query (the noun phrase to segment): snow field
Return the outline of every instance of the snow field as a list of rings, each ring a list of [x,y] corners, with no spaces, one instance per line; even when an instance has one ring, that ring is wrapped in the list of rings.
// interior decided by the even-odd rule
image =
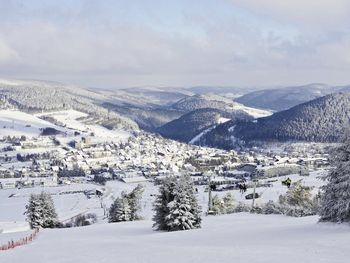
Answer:
[[[7,136],[21,136],[23,135],[29,137],[35,137],[41,134],[40,128],[51,127],[64,132],[65,130],[64,128],[56,126],[33,115],[29,114],[16,110],[0,110],[0,137]]]
[[[115,262],[141,263],[186,262],[196,263],[211,262],[230,262],[270,263],[321,262],[346,263],[350,256],[350,252],[347,248],[350,241],[350,229],[347,225],[317,224],[318,217],[293,218],[277,215],[261,215],[241,213],[232,215],[204,217],[202,228],[197,230],[174,232],[161,232],[152,230],[152,222],[147,220],[143,221],[97,225],[68,229],[46,229],[40,232],[39,238],[29,245],[5,252],[0,254],[0,261],[11,263],[19,262],[40,263],[68,263],[79,262],[90,263],[100,262],[104,263]]]
[[[85,113],[74,110],[61,110],[63,111],[50,112],[52,113],[39,114],[36,116],[48,116],[63,124],[66,128],[74,130],[85,133],[94,133],[96,138],[93,139],[96,140],[98,138],[103,141],[103,139],[116,139],[125,140],[130,137],[130,133],[124,131],[118,130],[110,130],[99,125],[88,124],[84,123],[83,118],[89,116]]]

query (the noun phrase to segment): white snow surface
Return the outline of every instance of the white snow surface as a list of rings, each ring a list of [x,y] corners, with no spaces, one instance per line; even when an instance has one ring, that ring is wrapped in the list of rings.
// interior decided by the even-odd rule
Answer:
[[[205,130],[198,134],[189,141],[189,144],[194,144],[198,141],[199,141],[202,136],[203,138],[203,136],[217,127],[217,125],[213,125],[213,126],[207,129],[205,129]]]
[[[346,263],[350,257],[350,251],[348,247],[350,240],[350,229],[348,225],[340,225],[317,223],[318,217],[293,218],[277,215],[261,215],[240,213],[230,215],[205,217],[201,229],[196,230],[173,232],[161,232],[152,230],[152,221],[144,221],[98,225],[69,229],[42,230],[36,240],[29,245],[0,253],[0,262],[14,263],[18,262],[39,263],[71,263],[75,262],[94,263],[124,262],[131,263],[168,263],[189,262],[193,263],[218,262],[281,263],[312,262]]]
[[[70,129],[75,130],[82,132],[89,132],[89,133],[93,132],[96,137],[103,139],[119,139],[124,140],[130,137],[130,133],[120,130],[110,130],[100,125],[94,124],[86,124],[82,119],[88,116],[88,114],[74,110],[70,109],[71,110],[66,110],[51,112],[49,113],[39,114],[36,116],[48,116],[53,118],[64,125],[65,127]],[[93,140],[96,141],[96,139]]]
[[[19,136],[24,135],[30,137],[35,137],[41,134],[41,128],[50,127],[54,128],[61,131],[66,131],[65,129],[52,124],[33,115],[23,112],[16,110],[0,110],[0,137],[7,136]]]

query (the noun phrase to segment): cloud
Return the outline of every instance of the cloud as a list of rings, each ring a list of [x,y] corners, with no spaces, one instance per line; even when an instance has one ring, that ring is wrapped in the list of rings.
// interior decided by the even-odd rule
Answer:
[[[284,23],[292,24],[301,27],[323,29],[334,29],[335,26],[339,26],[344,27],[344,25],[348,25],[348,21],[350,13],[350,1],[346,0],[310,0],[308,1],[302,0],[232,0],[227,0],[235,6],[239,7],[254,13],[256,15],[266,16],[271,19]]]
[[[21,8],[13,4],[0,9],[0,71],[3,76],[39,78],[78,83],[90,86],[98,86],[173,85],[187,86],[200,84],[217,85],[256,85],[293,84],[307,82],[349,83],[350,58],[348,52],[350,45],[350,38],[348,26],[344,21],[349,10],[347,1],[330,1],[324,0],[303,2],[299,0],[289,1],[266,0],[262,1],[242,0],[229,0],[215,1],[204,0],[196,2],[180,1],[175,6],[157,5],[157,1],[144,1],[143,6],[125,1],[112,1],[100,3],[92,1],[76,1],[73,7],[64,0],[57,10],[54,4],[40,5],[41,0],[35,5]],[[147,7],[145,2],[153,4]]]
[[[6,44],[0,40],[0,65],[5,65],[10,62],[18,59],[18,55],[15,50],[14,50]]]

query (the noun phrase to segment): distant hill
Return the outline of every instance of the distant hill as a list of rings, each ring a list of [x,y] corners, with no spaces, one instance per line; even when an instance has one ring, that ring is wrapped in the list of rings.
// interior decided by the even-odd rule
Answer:
[[[235,102],[228,98],[217,95],[211,94],[204,95],[196,95],[187,97],[171,105],[172,109],[184,112],[184,113],[199,109],[208,108],[216,109],[229,112],[233,112],[240,111],[245,112],[250,115],[254,117],[258,117],[267,116],[271,114],[271,112],[265,110],[261,110],[245,106],[239,103]]]
[[[196,95],[188,97],[182,99],[171,105],[171,108],[184,112],[189,112],[194,110],[206,108],[219,109],[225,109],[228,105],[229,104],[225,101],[214,98],[214,99],[210,97],[202,95]]]
[[[211,94],[207,94],[205,95],[195,95],[184,98],[173,104],[168,108],[176,112],[183,112],[182,116],[173,120],[158,128],[156,131],[160,133],[164,137],[185,142],[193,142],[199,139],[202,132],[207,132],[208,129],[213,129],[213,126],[223,122],[223,120],[228,121],[231,119],[236,120],[250,120],[256,118],[256,117],[267,116],[271,114],[270,112],[247,107],[222,96]],[[196,140],[193,140],[195,136]]]
[[[130,130],[137,130],[138,128],[137,124],[131,120],[114,112],[110,112],[101,105],[110,98],[100,93],[72,85],[65,85],[60,83],[43,81],[23,80],[0,80],[0,104],[2,108],[16,108],[22,111],[33,113],[66,109],[74,109],[88,114],[93,116],[97,122],[110,128],[114,128]]]
[[[311,84],[307,85],[274,89],[268,89],[256,91],[249,93],[235,99],[238,102],[250,107],[252,107],[277,111],[288,109],[299,104],[333,93],[345,91],[350,91],[350,86],[342,86],[334,87],[324,84]]]
[[[224,148],[230,148],[242,142],[263,141],[263,142],[274,141],[287,141],[292,140],[303,141],[326,142],[336,142],[340,141],[344,133],[345,129],[349,128],[350,114],[350,93],[335,93],[296,106],[290,109],[276,113],[270,116],[251,121],[232,121],[219,125],[203,137],[200,143],[209,146]]]
[[[229,98],[234,98],[248,93],[257,90],[257,88],[251,87],[236,87],[222,86],[224,87],[218,86],[197,86],[186,89],[196,94],[202,95],[207,94],[214,94],[223,96]]]
[[[230,113],[216,109],[210,108],[205,108],[203,109],[197,109],[186,114],[177,119],[170,122],[164,125],[157,129],[160,134],[165,137],[184,142],[189,142],[196,136],[207,129],[211,128],[214,125],[228,121],[231,119],[252,119],[252,117],[246,113],[242,111],[232,112]]]

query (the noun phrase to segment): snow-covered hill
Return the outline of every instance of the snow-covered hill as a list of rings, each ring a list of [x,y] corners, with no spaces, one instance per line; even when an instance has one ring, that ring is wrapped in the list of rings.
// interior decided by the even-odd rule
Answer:
[[[21,111],[38,113],[44,111],[44,112],[51,111],[69,109],[73,109],[95,116],[106,119],[108,115],[111,120],[107,125],[110,125],[116,128],[121,128],[131,130],[138,130],[137,124],[129,119],[114,112],[110,112],[101,105],[110,99],[103,94],[72,85],[65,85],[60,83],[43,81],[19,80],[0,80],[0,101],[4,103],[9,104],[14,108],[20,109]]]
[[[276,111],[285,110],[297,105],[332,93],[341,92],[349,92],[350,86],[332,86],[325,84],[316,83],[300,86],[296,86],[280,88],[259,90],[248,93],[234,100],[250,107],[255,107],[265,109],[270,109]]]
[[[232,215],[211,217],[204,218],[202,229],[176,232],[157,232],[152,230],[152,222],[148,221],[109,224],[69,229],[43,230],[32,244],[0,253],[0,262],[57,263],[82,262],[87,263],[103,262],[154,263],[174,262],[193,263],[214,262],[229,263],[233,262],[266,263],[324,262],[341,263],[347,262],[350,257],[348,246],[350,240],[349,229],[348,225],[317,224],[317,217],[293,218],[275,215],[261,215],[241,213]]]
[[[55,125],[47,121],[41,119],[33,115],[23,112],[16,110],[0,110],[0,137],[11,136],[15,136],[19,137],[23,135],[27,137],[35,137],[40,135],[43,128],[48,128],[46,127],[54,128],[59,131],[64,132],[68,131],[65,128]]]
[[[210,94],[204,95],[197,95],[185,98],[173,104],[172,107],[173,108],[180,111],[186,112],[186,113],[194,110],[206,108],[210,108],[230,112],[240,111],[248,114],[255,118],[260,117],[268,116],[272,114],[272,111],[263,110],[255,108],[248,107],[241,104],[233,101],[230,99],[218,95]]]

